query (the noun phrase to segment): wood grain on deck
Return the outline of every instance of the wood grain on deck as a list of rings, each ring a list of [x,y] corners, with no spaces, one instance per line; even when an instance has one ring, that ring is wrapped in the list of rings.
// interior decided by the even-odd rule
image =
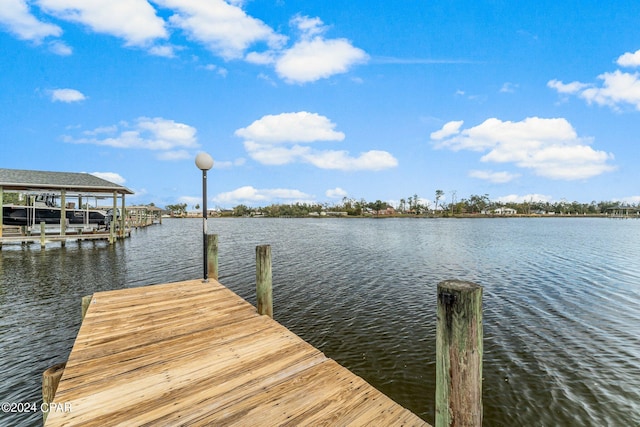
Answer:
[[[425,422],[267,316],[258,315],[254,307],[216,281],[193,280],[175,283],[96,293],[85,316],[54,399],[55,403],[66,404],[70,411],[51,411],[46,426],[137,425],[238,425],[255,426],[342,425],[426,426]]]

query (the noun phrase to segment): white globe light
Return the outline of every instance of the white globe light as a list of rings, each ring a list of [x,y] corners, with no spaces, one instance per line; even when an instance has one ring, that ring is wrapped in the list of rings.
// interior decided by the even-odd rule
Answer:
[[[209,154],[204,152],[200,152],[196,157],[195,162],[197,167],[202,170],[208,170],[212,168],[214,163],[213,159]]]

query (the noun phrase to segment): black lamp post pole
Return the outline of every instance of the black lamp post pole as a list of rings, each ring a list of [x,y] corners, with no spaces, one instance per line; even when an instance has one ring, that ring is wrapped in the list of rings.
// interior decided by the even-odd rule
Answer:
[[[208,282],[208,268],[207,235],[207,216],[208,218],[207,209],[207,171],[203,169],[203,262],[204,282]]]
[[[214,162],[212,157],[208,153],[201,152],[196,157],[195,162],[197,167],[202,170],[203,192],[203,215],[202,213],[203,221],[203,272],[204,270],[203,278],[203,282],[208,282],[208,261],[207,238],[207,171],[213,167]]]

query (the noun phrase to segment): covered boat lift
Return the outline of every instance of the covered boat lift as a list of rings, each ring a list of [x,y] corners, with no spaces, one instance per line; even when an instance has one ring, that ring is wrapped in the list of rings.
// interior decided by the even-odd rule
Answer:
[[[134,193],[125,187],[87,173],[59,172],[38,171],[32,170],[4,169],[0,168],[0,206],[4,206],[4,193],[38,194],[47,193],[60,198],[60,238],[55,240],[61,240],[64,245],[67,228],[66,211],[72,205],[66,202],[70,199],[77,198],[79,207],[82,208],[82,201],[94,198],[112,198],[113,216],[118,222],[118,237],[125,237],[125,195]],[[3,230],[0,226],[0,245],[9,238],[3,236]],[[119,198],[121,202],[121,213],[119,217],[116,215]],[[4,224],[3,209],[0,209],[0,225]]]

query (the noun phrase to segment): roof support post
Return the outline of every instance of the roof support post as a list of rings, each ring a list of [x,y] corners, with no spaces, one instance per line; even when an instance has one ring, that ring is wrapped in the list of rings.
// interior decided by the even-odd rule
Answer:
[[[117,223],[117,193],[115,190],[113,193],[112,214],[110,223],[111,226],[111,230],[115,230],[115,226]],[[112,237],[118,236],[117,235],[117,233],[111,232]]]
[[[66,190],[61,190],[61,197],[60,220],[60,234],[61,236],[65,236],[66,232],[66,223],[67,219],[66,212]],[[66,242],[65,240],[61,240],[61,244],[64,248]]]
[[[87,211],[83,211],[83,207],[82,200],[83,202],[82,194],[78,194],[78,204],[77,209],[84,214],[82,215],[83,221],[83,227],[86,229],[88,226],[89,222],[88,213],[88,208]]]
[[[4,193],[3,188],[4,187],[0,186],[0,238],[2,238],[2,233],[3,215],[3,199]],[[0,241],[0,249],[2,245],[2,244]]]
[[[125,229],[125,220],[126,216],[125,207],[125,195],[126,194],[122,193],[121,198],[122,198],[121,205],[121,217],[120,215],[121,221],[121,231],[122,239],[123,237],[124,239],[126,230]]]

